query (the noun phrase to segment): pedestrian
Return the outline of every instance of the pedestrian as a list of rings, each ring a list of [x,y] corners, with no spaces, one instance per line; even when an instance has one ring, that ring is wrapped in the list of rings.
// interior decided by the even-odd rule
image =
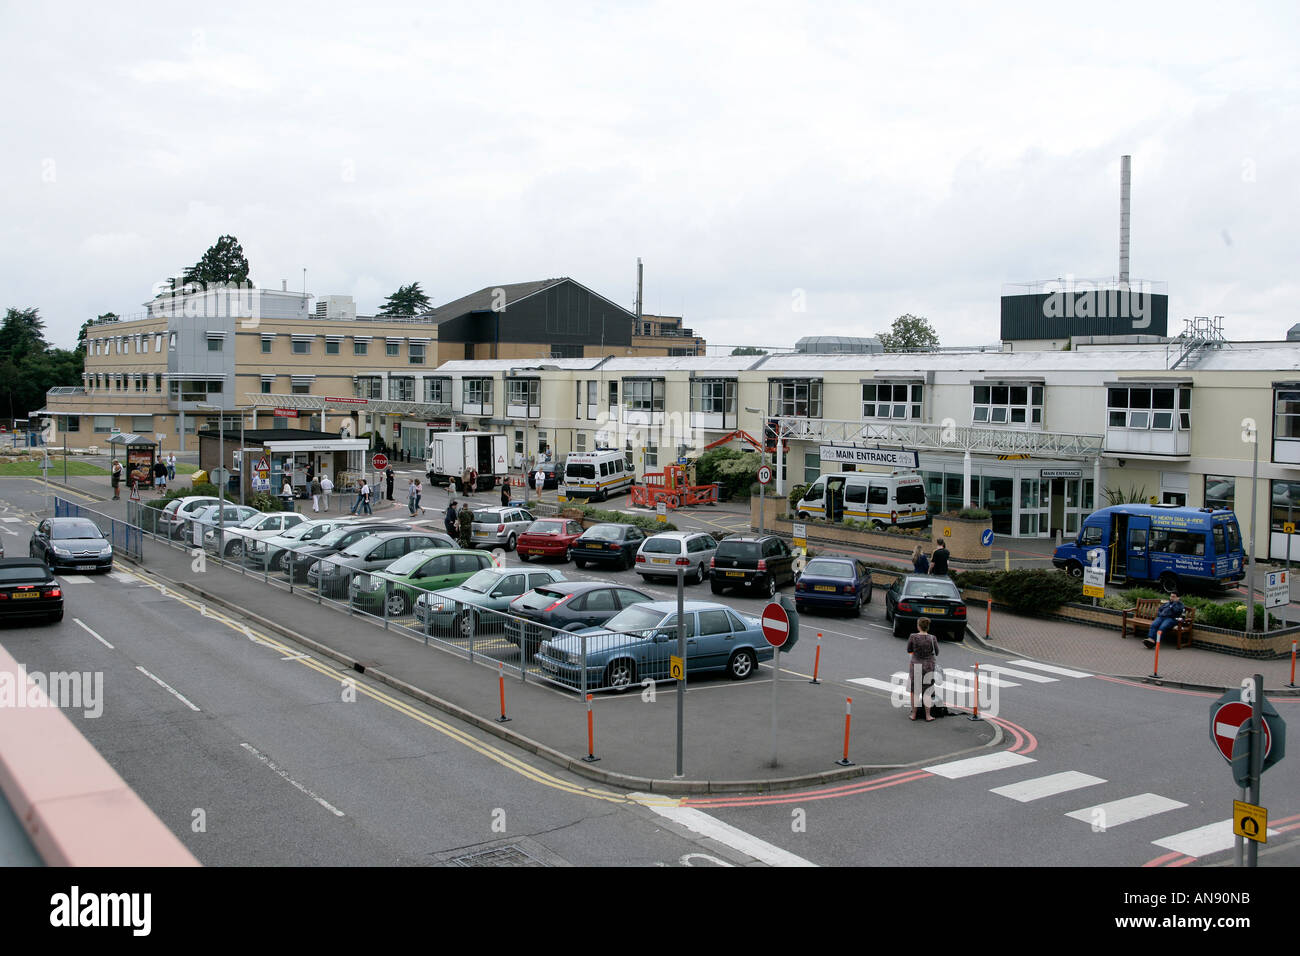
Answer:
[[[936,547],[930,559],[930,573],[937,576],[945,576],[949,574],[949,569],[948,564],[950,553],[942,538],[934,540]]]
[[[545,487],[546,478],[545,473],[540,465],[539,466],[534,478],[536,490],[539,498]]]
[[[320,509],[320,497],[322,493],[322,485],[319,478],[313,477],[310,487],[312,502],[312,511],[318,513]]]
[[[911,664],[909,674],[909,688],[911,692],[911,711],[909,720],[917,720],[918,702],[924,705],[925,721],[934,721],[931,711],[934,693],[935,672],[939,650],[937,638],[929,632],[931,621],[923,616],[917,623],[918,630],[909,637],[907,650],[911,657]],[[920,693],[918,697],[918,685],[920,685]]]
[[[509,487],[509,478],[503,481],[501,489],[501,507],[508,507],[511,499]]]
[[[416,496],[416,489],[414,479],[409,479],[408,484],[407,498],[408,500],[408,510],[410,515],[413,516],[417,513]]]
[[[176,459],[174,453],[167,456],[167,477],[169,482],[175,480]]]
[[[369,484],[363,478],[362,487],[362,498],[363,510],[366,515],[373,515],[372,506],[372,502],[373,490]]]
[[[351,509],[351,514],[355,515],[361,510],[363,502],[363,496],[364,480],[356,485],[356,499]]]
[[[123,476],[123,468],[121,464],[117,459],[112,459],[110,483],[112,487],[114,500],[120,500],[120,486]]]
[[[333,490],[334,486],[327,474],[322,473],[320,477],[320,486],[324,509],[327,514],[330,510],[330,494]]]
[[[286,478],[279,496],[283,505],[283,510],[288,511],[294,511],[294,492],[290,480]]]
[[[153,484],[160,494],[166,490],[167,472],[165,463],[161,459],[156,461],[152,467]]]
[[[470,470],[468,467],[464,469],[461,479],[461,489],[464,494],[468,496],[471,492],[470,483]]]
[[[929,574],[929,561],[921,546],[917,544],[912,554],[912,560],[915,574]]]
[[[470,472],[470,487],[472,491],[478,491],[478,480],[479,476],[477,470],[471,467]]]
[[[415,479],[415,508],[421,514],[425,513],[421,504],[422,494],[422,483],[419,479]]]
[[[388,501],[394,501],[394,495],[395,473],[390,464],[385,470],[386,488],[386,495]]]
[[[444,514],[444,525],[447,535],[454,539],[458,537],[458,516],[457,503],[453,498]]]
[[[1170,592],[1169,600],[1161,604],[1156,616],[1149,628],[1148,636],[1143,642],[1148,649],[1154,648],[1156,644],[1156,637],[1169,627],[1177,623],[1184,614],[1186,609],[1177,592]]]
[[[469,548],[472,534],[473,515],[467,502],[463,502],[457,516],[457,537],[462,548]]]

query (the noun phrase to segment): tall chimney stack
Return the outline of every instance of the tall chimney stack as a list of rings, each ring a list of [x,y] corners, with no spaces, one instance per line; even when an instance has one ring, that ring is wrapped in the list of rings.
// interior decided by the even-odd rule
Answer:
[[[1121,185],[1120,232],[1119,283],[1121,287],[1126,287],[1129,281],[1130,261],[1130,205],[1131,183],[1131,156],[1124,154],[1121,158]]]
[[[642,260],[638,256],[637,263],[637,283],[636,306],[636,317],[638,325],[637,330],[639,334],[642,317],[642,287],[643,271]]]

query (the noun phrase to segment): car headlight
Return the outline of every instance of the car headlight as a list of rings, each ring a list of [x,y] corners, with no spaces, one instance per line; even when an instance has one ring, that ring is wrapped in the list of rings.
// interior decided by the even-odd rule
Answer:
[[[578,665],[582,664],[582,655],[580,651],[570,652],[565,654],[565,659],[568,664],[573,665]]]
[[[385,580],[371,576],[367,581],[364,586],[365,589],[372,591],[385,590]]]
[[[112,547],[110,543],[106,542],[101,546],[101,555],[107,555],[112,554]]]
[[[56,556],[63,557],[70,557],[71,552],[63,548],[51,545],[51,549]]]

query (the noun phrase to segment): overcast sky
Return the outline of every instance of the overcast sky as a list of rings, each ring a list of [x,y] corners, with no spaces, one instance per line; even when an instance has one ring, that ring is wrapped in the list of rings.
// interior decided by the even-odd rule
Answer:
[[[1118,273],[1119,155],[1133,155],[1132,277],[1169,282],[1171,332],[1190,314],[1224,314],[1229,338],[1280,338],[1300,317],[1299,5],[1093,3],[1075,5],[818,3],[483,3],[398,6],[382,4],[5,4],[0,10],[0,76],[6,92],[0,167],[0,307],[39,307],[53,342],[71,348],[81,323],[99,312],[140,313],[153,284],[193,264],[222,233],[239,237],[258,285],[308,290],[350,296],[369,314],[399,285],[419,281],[436,305],[488,285],[566,275],[631,309],[637,256],[645,259],[645,312],[678,315],[712,343],[788,346],[802,334],[873,335],[905,311],[929,317],[945,346],[996,342],[1002,283]]]

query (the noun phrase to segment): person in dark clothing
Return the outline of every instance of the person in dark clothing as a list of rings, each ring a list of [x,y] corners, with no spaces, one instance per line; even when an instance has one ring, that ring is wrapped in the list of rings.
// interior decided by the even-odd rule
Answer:
[[[390,464],[385,471],[386,491],[387,500],[394,501],[394,492],[395,474]]]
[[[120,462],[115,459],[112,463],[111,474],[111,483],[114,501],[120,499],[120,484],[123,479],[123,468]]]
[[[914,567],[914,572],[918,574],[929,574],[929,559],[924,553],[920,545],[917,545],[912,554],[912,559]]]
[[[447,534],[455,540],[458,536],[458,515],[457,502],[452,499],[444,515],[444,525]]]
[[[508,480],[502,482],[501,497],[501,507],[508,507],[511,499]]]
[[[1176,623],[1182,617],[1186,610],[1177,592],[1171,592],[1168,600],[1161,605],[1149,629],[1148,637],[1142,642],[1148,649],[1155,648],[1157,635]]]
[[[949,570],[948,563],[950,554],[942,539],[935,539],[936,548],[931,557],[930,566],[930,573],[934,575],[949,575]]]

